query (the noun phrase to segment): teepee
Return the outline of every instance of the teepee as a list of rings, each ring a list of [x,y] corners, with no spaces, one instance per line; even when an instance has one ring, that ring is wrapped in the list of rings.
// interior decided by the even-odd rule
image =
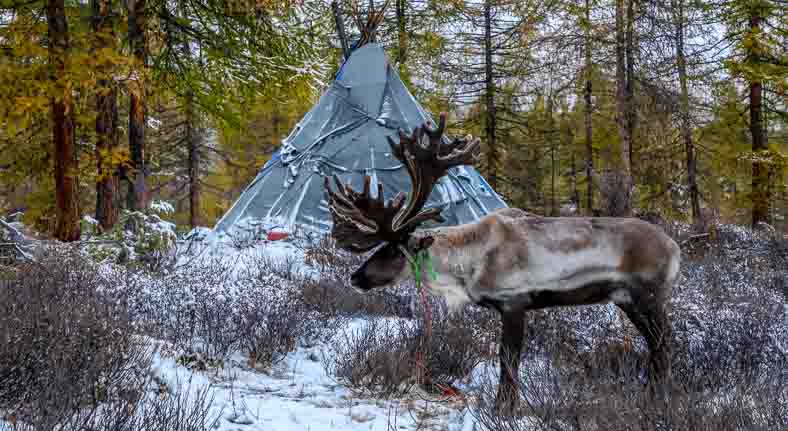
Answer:
[[[409,92],[387,59],[382,48],[377,43],[367,43],[353,51],[342,65],[330,87],[283,141],[280,148],[214,228],[215,233],[220,234],[260,224],[276,225],[289,230],[296,226],[317,231],[330,231],[332,221],[324,195],[323,176],[337,174],[344,182],[350,182],[361,191],[364,174],[372,176],[372,190],[377,190],[377,183],[383,183],[384,198],[391,199],[397,192],[410,190],[410,181],[405,168],[391,153],[386,136],[396,137],[399,128],[409,132],[431,118]],[[433,190],[425,208],[442,207],[446,225],[455,225],[474,221],[491,211],[507,205],[475,169],[469,166],[453,168]]]

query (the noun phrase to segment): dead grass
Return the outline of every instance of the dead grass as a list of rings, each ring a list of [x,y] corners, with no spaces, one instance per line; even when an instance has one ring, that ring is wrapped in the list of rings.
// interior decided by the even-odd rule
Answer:
[[[417,386],[430,391],[440,391],[444,388],[451,387],[467,376],[482,361],[490,358],[494,351],[486,326],[492,316],[482,310],[470,310],[462,314],[448,315],[438,309],[432,320],[431,336],[427,337],[423,319],[390,321],[379,319],[369,319],[363,327],[355,331],[345,331],[344,336],[332,347],[333,353],[323,358],[323,364],[328,374],[333,376],[341,383],[353,389],[383,397],[404,395]]]
[[[5,274],[0,289],[0,409],[4,415],[0,430],[70,430],[126,431],[152,429],[165,431],[206,430],[210,428],[207,409],[211,402],[206,391],[188,399],[179,392],[158,395],[150,389],[155,386],[150,369],[151,351],[134,333],[135,328],[129,314],[127,293],[121,280],[97,270],[95,266],[69,247],[43,249],[36,261],[23,263],[12,272]]]

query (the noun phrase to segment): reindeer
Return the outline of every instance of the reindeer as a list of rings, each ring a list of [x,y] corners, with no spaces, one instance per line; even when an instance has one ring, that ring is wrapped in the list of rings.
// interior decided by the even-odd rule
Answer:
[[[412,183],[411,194],[398,193],[389,203],[384,202],[382,185],[378,185],[377,197],[370,196],[370,177],[365,178],[363,192],[357,192],[334,176],[335,192],[326,176],[325,183],[328,204],[333,220],[332,234],[340,247],[354,253],[364,253],[383,245],[352,274],[351,283],[356,290],[364,292],[377,288],[394,285],[413,274],[415,256],[427,251],[435,271],[428,274],[425,265],[420,265],[421,279],[429,290],[445,297],[452,310],[470,302],[496,310],[501,314],[502,332],[499,354],[501,371],[496,402],[499,411],[515,413],[519,402],[517,379],[524,334],[524,312],[528,310],[612,302],[624,312],[646,340],[649,348],[649,374],[652,381],[668,382],[671,374],[670,323],[668,319],[670,291],[679,271],[680,249],[660,228],[647,222],[630,218],[546,218],[513,208],[499,209],[474,222],[458,226],[418,229],[426,221],[443,221],[438,208],[422,209],[437,181],[452,167],[471,163],[479,157],[480,140],[468,137],[441,144],[447,114],[441,113],[438,127],[434,129],[427,123],[415,129],[410,136],[399,130],[399,144],[388,138],[393,154],[405,165]]]

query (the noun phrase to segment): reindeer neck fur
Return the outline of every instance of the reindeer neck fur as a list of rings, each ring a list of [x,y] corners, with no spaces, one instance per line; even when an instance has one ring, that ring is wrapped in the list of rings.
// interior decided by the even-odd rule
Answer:
[[[680,248],[656,226],[637,219],[605,218],[548,218],[536,216],[518,209],[506,208],[492,213],[475,223],[415,232],[414,237],[432,236],[435,240],[428,250],[435,273],[435,279],[422,268],[422,278],[430,290],[445,297],[449,305],[455,309],[468,302],[506,308],[541,308],[559,305],[576,305],[603,302],[627,303],[633,301],[633,295],[656,294],[663,296],[665,292],[656,292],[660,287],[672,285],[678,271]]]

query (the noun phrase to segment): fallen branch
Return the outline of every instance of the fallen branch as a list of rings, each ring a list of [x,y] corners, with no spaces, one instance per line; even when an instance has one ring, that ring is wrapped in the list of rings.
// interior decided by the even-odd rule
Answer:
[[[5,219],[0,218],[0,225],[10,232],[11,236],[11,241],[17,241],[24,238],[20,231],[10,224],[4,220]]]
[[[0,243],[0,248],[4,247],[11,248],[15,251],[21,256],[26,259],[33,261],[34,259],[32,255],[21,247],[18,243]]]
[[[683,245],[691,240],[702,238],[710,236],[710,233],[700,233],[702,234],[698,234],[692,235],[680,243],[682,245]]]

